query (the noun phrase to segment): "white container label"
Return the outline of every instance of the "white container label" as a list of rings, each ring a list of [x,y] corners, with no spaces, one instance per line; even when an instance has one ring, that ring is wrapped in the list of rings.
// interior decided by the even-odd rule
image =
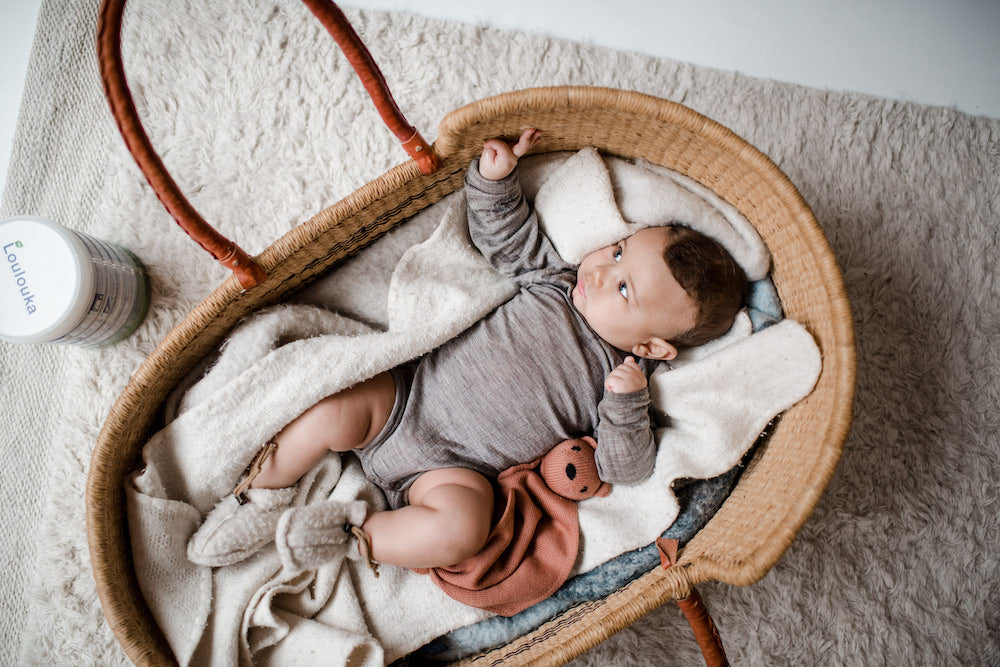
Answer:
[[[0,339],[17,343],[55,343],[88,346],[110,345],[130,335],[141,322],[149,306],[149,280],[142,263],[130,252],[119,246],[61,226],[39,217],[24,216],[0,222],[0,249],[3,267],[0,271]]]
[[[72,308],[79,291],[79,268],[76,256],[69,244],[53,229],[27,221],[13,221],[0,226],[0,247],[3,263],[0,273],[0,332],[12,337],[31,337],[52,328],[62,320]]]

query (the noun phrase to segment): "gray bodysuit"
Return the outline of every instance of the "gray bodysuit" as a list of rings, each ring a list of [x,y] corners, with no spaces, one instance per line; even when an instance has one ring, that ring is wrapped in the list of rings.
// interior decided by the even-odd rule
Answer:
[[[571,293],[576,281],[575,267],[562,261],[540,229],[536,217],[522,193],[516,170],[506,179],[494,182],[482,178],[475,160],[466,175],[469,226],[473,242],[498,271],[515,279],[520,292],[466,331],[405,368],[395,370],[397,401],[384,432],[359,453],[366,474],[385,491],[393,508],[405,504],[405,490],[419,474],[434,469],[464,467],[492,477],[508,467],[537,459],[564,439],[594,434],[598,443],[596,454],[600,478],[613,484],[642,481],[652,473],[656,451],[649,420],[649,394],[647,389],[622,395],[604,391],[605,378],[627,355],[598,338],[572,304]],[[648,377],[652,363],[639,359]]]

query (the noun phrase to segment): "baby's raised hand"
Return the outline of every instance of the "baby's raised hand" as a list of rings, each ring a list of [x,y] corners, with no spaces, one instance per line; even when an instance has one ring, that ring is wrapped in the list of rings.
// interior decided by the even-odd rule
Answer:
[[[606,379],[605,388],[613,393],[630,393],[647,387],[647,380],[642,370],[634,358],[630,356],[625,359],[625,361],[613,370]]]
[[[510,174],[516,166],[518,159],[524,155],[538,143],[541,133],[532,127],[524,131],[516,143],[512,146],[502,139],[496,138],[487,140],[484,144],[479,164],[479,173],[488,180],[501,180]]]

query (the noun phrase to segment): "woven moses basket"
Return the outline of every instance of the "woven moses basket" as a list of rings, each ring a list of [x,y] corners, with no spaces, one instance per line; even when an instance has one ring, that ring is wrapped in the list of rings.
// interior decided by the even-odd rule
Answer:
[[[769,159],[725,127],[681,105],[637,93],[600,88],[564,87],[524,90],[482,100],[449,113],[441,122],[439,136],[432,149],[401,118],[369,56],[335,5],[314,0],[305,2],[329,29],[359,73],[390,128],[418,161],[399,165],[285,235],[252,260],[201,222],[169,179],[139,126],[121,71],[118,39],[124,0],[106,0],[101,16],[100,59],[108,96],[130,149],[172,215],[204,246],[240,275],[231,276],[174,328],[137,371],[109,414],[93,454],[87,488],[88,537],[93,570],[105,615],[128,656],[137,664],[169,664],[175,661],[139,590],[129,547],[123,485],[127,474],[136,468],[143,445],[157,427],[157,412],[173,388],[201,359],[220,344],[240,318],[265,305],[278,302],[402,222],[461,187],[466,169],[486,138],[517,135],[528,125],[544,131],[538,151],[575,151],[590,145],[607,154],[649,161],[677,171],[706,186],[738,209],[757,229],[773,256],[772,277],[787,316],[803,324],[814,337],[823,357],[823,369],[813,393],[784,414],[764,445],[759,447],[729,498],[703,529],[686,545],[673,568],[656,568],[603,599],[574,607],[539,629],[489,653],[488,664],[560,664],[594,646],[666,601],[688,597],[698,583],[714,580],[742,586],[758,581],[775,565],[813,509],[835,469],[851,419],[855,364],[852,320],[839,269],[811,211],[789,180]]]

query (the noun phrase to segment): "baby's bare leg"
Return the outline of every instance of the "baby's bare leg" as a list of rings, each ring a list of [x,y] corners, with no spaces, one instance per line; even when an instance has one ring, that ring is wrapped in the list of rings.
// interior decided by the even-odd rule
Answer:
[[[286,426],[273,439],[279,446],[264,464],[260,473],[250,485],[254,488],[283,488],[295,483],[304,473],[317,464],[327,451],[343,452],[362,447],[370,442],[384,427],[392,410],[395,399],[395,385],[390,373],[384,372],[360,384],[345,389],[318,402]]]
[[[394,511],[373,513],[362,525],[370,539],[375,561],[413,568],[445,567],[456,564],[478,553],[487,540],[491,525],[493,506],[493,491],[488,479],[473,471],[459,468],[451,468],[430,471],[420,476],[411,487],[409,493],[410,505]]]

